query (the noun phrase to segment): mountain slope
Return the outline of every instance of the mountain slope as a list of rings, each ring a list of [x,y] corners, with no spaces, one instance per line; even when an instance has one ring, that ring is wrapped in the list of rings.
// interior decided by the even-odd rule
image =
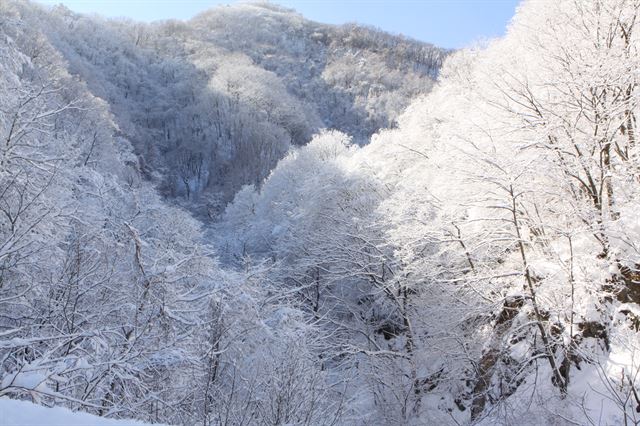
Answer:
[[[118,124],[117,109],[92,93],[88,84],[69,72],[69,63],[42,29],[57,26],[54,18],[27,4],[1,1],[0,10],[0,242],[0,396],[81,410],[102,417],[174,424],[221,423],[278,423],[281,416],[295,422],[331,423],[341,416],[340,387],[331,386],[312,348],[316,330],[288,300],[274,299],[259,263],[238,271],[222,269],[212,247],[204,240],[201,225],[188,212],[165,201],[146,178],[126,132]],[[273,380],[282,382],[274,392]],[[106,56],[104,67],[112,65]]]
[[[124,21],[110,21],[75,14],[61,7],[48,11],[29,5],[20,6],[33,9],[29,23],[42,32],[69,63],[69,71],[84,81],[91,92],[108,103],[121,132],[132,141],[144,170],[160,187],[164,194],[188,199],[199,198],[200,204],[227,200],[244,184],[259,184],[292,145],[303,145],[321,128],[336,128],[352,135],[362,144],[378,129],[390,126],[412,98],[429,91],[447,52],[430,45],[355,25],[337,27],[308,21],[294,11],[267,4],[256,3],[214,8],[187,22],[171,21],[147,24]]]
[[[636,26],[640,3],[623,1],[589,2],[523,2],[505,37],[482,47],[455,52],[445,63],[433,92],[413,102],[399,120],[399,127],[374,134],[371,143],[360,148],[339,132],[325,132],[281,161],[260,188],[244,188],[228,206],[216,230],[230,259],[263,259],[272,265],[269,273],[283,293],[294,292],[301,306],[333,338],[324,353],[356,372],[359,401],[371,410],[366,424],[499,424],[503,425],[636,424],[640,421],[640,227],[640,153],[636,130],[640,96],[639,87],[640,41]]]

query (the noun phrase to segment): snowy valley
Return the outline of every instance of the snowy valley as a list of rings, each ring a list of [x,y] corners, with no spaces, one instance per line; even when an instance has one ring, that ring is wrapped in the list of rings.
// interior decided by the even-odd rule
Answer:
[[[44,7],[27,1],[0,0],[0,416],[11,424],[338,425],[640,425],[640,149],[636,136],[640,73],[638,0],[523,0],[504,37],[455,52],[357,24],[335,26],[309,21],[293,10],[262,2],[216,7],[187,21],[138,22],[77,14],[62,6]]]

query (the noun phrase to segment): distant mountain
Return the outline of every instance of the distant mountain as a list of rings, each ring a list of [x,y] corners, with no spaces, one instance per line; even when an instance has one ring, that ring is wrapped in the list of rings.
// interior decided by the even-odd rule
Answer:
[[[292,145],[303,145],[322,128],[335,128],[351,135],[361,145],[378,129],[394,126],[395,120],[412,99],[430,90],[447,51],[425,43],[354,24],[335,26],[308,21],[293,10],[266,3],[255,3],[216,7],[188,21],[166,21],[148,24],[76,14],[62,6],[46,9],[27,3],[19,6],[33,10],[26,20],[54,45],[68,63],[68,72],[85,82],[94,95],[106,101],[123,136],[132,142],[145,173],[157,183],[165,195],[209,204],[228,199],[244,184],[259,184]]]

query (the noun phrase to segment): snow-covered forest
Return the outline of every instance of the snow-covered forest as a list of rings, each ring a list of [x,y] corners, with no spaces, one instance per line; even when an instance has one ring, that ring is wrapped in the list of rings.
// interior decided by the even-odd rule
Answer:
[[[103,417],[106,425],[122,420],[179,425],[640,425],[640,149],[636,129],[640,95],[640,0],[523,0],[504,37],[456,52],[359,25],[331,26],[310,21],[293,11],[266,2],[217,7],[188,21],[138,22],[79,15],[61,6],[48,8],[21,0],[0,0],[0,408],[18,419],[30,402],[54,408],[37,407],[44,414],[71,420],[68,409],[81,412],[75,423]]]

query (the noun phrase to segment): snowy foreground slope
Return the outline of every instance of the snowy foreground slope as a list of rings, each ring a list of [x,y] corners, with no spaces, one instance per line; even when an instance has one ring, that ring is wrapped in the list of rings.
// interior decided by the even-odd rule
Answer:
[[[5,398],[0,398],[0,425],[5,426],[144,426],[148,424],[132,420],[118,420],[108,419],[80,412],[73,412],[65,408],[59,407],[47,408],[30,402],[13,400]]]

